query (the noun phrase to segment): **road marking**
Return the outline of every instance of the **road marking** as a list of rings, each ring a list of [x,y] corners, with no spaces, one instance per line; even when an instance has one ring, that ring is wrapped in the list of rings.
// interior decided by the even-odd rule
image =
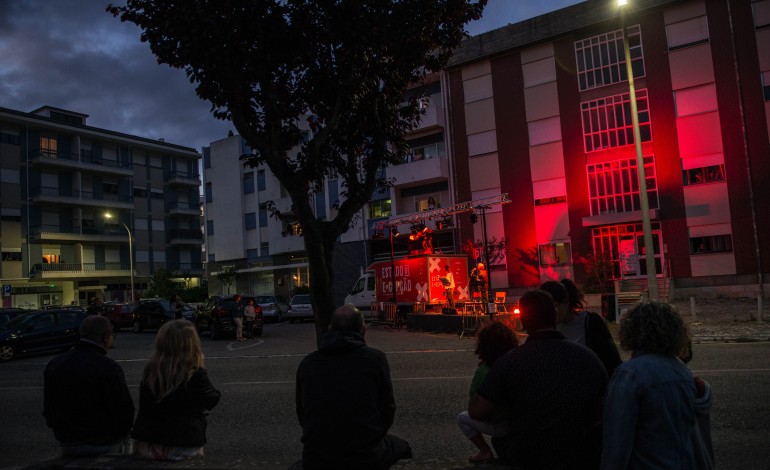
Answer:
[[[246,344],[242,347],[240,347],[236,348],[232,346],[237,343],[236,341],[230,342],[227,346],[227,350],[232,351],[237,351],[255,346],[265,343],[262,339],[257,339],[257,342]]]

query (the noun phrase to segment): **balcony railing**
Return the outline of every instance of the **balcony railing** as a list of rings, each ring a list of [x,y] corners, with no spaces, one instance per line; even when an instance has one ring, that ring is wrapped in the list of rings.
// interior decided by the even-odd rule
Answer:
[[[90,166],[95,170],[111,169],[124,170],[132,170],[132,162],[121,162],[113,160],[106,160],[101,158],[97,158],[92,155],[85,154],[81,155],[61,151],[55,152],[44,150],[38,150],[37,154],[33,156],[33,161],[36,159],[50,163],[65,162],[77,164],[84,164]]]
[[[200,207],[197,202],[193,204],[185,202],[173,202],[166,205],[166,210],[169,214],[198,215],[200,214]]]
[[[30,194],[31,198],[44,199],[51,202],[67,203],[78,204],[76,203],[94,205],[93,203],[102,204],[124,204],[133,205],[133,196],[129,195],[124,195],[97,193],[88,191],[83,191],[75,189],[67,190],[61,188],[51,187],[36,187],[31,190]]]
[[[165,180],[168,184],[191,185],[196,186],[200,185],[200,176],[197,174],[192,174],[185,171],[171,171],[164,174]]]
[[[200,230],[186,229],[174,229],[169,231],[167,237],[168,243],[176,245],[180,245],[198,244],[202,243],[202,233]]]
[[[91,262],[87,263],[42,263],[33,265],[30,275],[32,278],[39,279],[66,278],[95,277],[115,277],[130,276],[130,266],[128,262],[124,263],[118,262],[108,262],[100,263]]]

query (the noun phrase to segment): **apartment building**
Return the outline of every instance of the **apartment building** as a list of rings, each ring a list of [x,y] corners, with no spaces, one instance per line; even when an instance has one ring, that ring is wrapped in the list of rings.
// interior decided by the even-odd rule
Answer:
[[[139,299],[153,273],[162,268],[174,273],[189,286],[199,285],[203,274],[201,256],[199,152],[187,147],[88,126],[86,114],[45,106],[28,113],[0,107],[0,282],[3,286],[3,307],[35,307],[73,303],[86,304],[91,297],[130,300],[132,284]]]
[[[488,194],[507,193],[511,201],[487,216],[490,229],[507,237],[507,258],[491,270],[493,287],[519,291],[562,276],[586,281],[585,258],[598,251],[611,254],[613,279],[629,282],[646,280],[646,256],[654,256],[657,277],[680,295],[700,289],[755,294],[770,270],[770,186],[765,182],[770,174],[769,114],[770,110],[770,0],[631,1],[623,16],[615,1],[592,0],[467,39],[456,52],[445,73],[449,129],[458,201],[478,199]],[[645,253],[630,100],[623,43],[628,40],[635,81],[654,253]],[[461,238],[479,238],[479,229],[461,218]]]
[[[253,153],[240,135],[232,135],[203,148],[207,268],[210,293],[226,293],[273,294],[289,296],[294,288],[308,285],[308,263],[299,225],[285,215],[290,212],[291,200],[267,166],[245,167],[239,156]],[[386,168],[386,176],[396,183],[389,190],[374,194],[371,203],[365,206],[349,231],[341,236],[335,250],[335,296],[340,303],[360,274],[374,259],[390,256],[390,243],[382,237],[373,237],[373,225],[397,215],[413,213],[453,204],[449,161],[445,140],[445,110],[439,77],[435,75],[424,85],[425,89],[411,91],[425,96],[421,103],[425,112],[419,127],[407,137],[411,150],[403,164]],[[327,178],[322,191],[313,196],[316,216],[320,218],[333,218],[341,196],[341,181],[335,178]],[[431,221],[428,225],[435,229],[434,246],[448,253],[455,253],[454,228]],[[216,275],[228,266],[236,268],[237,274],[232,285],[223,284]],[[397,255],[407,254],[410,250],[406,237],[397,241],[394,248]],[[272,217],[267,208],[271,202],[283,215],[282,221]],[[409,225],[399,227],[403,233],[409,233]]]

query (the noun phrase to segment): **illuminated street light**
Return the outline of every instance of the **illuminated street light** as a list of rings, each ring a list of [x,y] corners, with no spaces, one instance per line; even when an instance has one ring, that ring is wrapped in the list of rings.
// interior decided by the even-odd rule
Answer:
[[[130,299],[132,303],[135,299],[134,278],[133,255],[133,248],[132,235],[131,231],[127,225],[121,221],[118,222],[125,228],[128,235],[129,243],[129,250],[130,272],[130,280],[131,290]],[[107,220],[112,219],[112,215],[109,213],[105,213],[104,216]]]
[[[625,24],[625,7],[628,0],[618,0],[618,4],[621,8],[621,25],[623,32],[623,42],[629,90],[634,139],[636,152],[642,219],[649,300],[658,300],[658,290],[655,263],[655,253],[653,243],[646,181],[638,115],[637,104],[630,50]]]

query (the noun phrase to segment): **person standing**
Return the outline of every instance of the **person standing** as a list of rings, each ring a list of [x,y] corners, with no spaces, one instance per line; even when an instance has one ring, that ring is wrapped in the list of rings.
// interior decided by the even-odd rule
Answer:
[[[134,455],[141,459],[177,461],[193,457],[203,457],[203,447],[206,442],[207,413],[218,404],[221,394],[210,382],[204,364],[204,357],[196,327],[190,322],[183,319],[166,322],[158,331],[155,341],[155,348],[144,370],[140,387],[140,402],[138,415],[131,435],[135,440]]]
[[[604,408],[601,469],[711,468],[700,465],[703,448],[695,445],[694,434],[699,431],[698,414],[703,402],[699,403],[699,389],[692,373],[679,356],[686,349],[689,336],[684,322],[671,305],[659,302],[642,302],[632,307],[621,321],[619,335],[621,347],[631,353],[632,357],[616,369],[609,386],[606,402]],[[709,433],[706,445],[713,465],[713,455]]]
[[[446,298],[450,308],[455,309],[454,295],[455,283],[453,275],[448,264],[444,266],[445,272],[443,279],[445,279],[447,283],[444,283],[445,291]]]
[[[364,340],[365,328],[362,314],[353,305],[346,305],[337,309],[332,316],[331,323],[319,349],[305,357],[299,365],[296,376],[296,411],[302,430],[303,455],[302,462],[303,470],[328,469],[386,469],[402,458],[411,458],[411,449],[407,441],[387,433],[394,421],[396,407],[388,362],[383,352],[367,346]]]
[[[550,469],[593,468],[598,467],[599,449],[598,428],[601,422],[602,404],[608,381],[605,369],[595,354],[585,347],[567,340],[556,328],[556,307],[550,294],[541,290],[525,292],[519,303],[521,321],[529,336],[525,343],[497,359],[491,368],[486,378],[470,401],[468,410],[470,418],[486,422],[503,409],[510,432],[505,437],[492,437],[492,444],[499,457],[509,466],[517,468],[546,468]]]
[[[241,296],[237,293],[233,298],[233,304],[231,307],[231,316],[236,329],[236,341],[244,341],[245,339],[243,335],[243,329],[244,307],[241,301]]]
[[[253,332],[256,316],[256,311],[253,298],[249,298],[243,312],[244,318],[244,326],[246,333],[246,337],[251,338],[253,337],[252,331]]]
[[[87,315],[91,316],[94,315],[102,315],[103,311],[103,305],[101,297],[95,297],[92,301],[88,306],[86,310]]]
[[[184,302],[178,294],[175,294],[171,300],[171,305],[174,310],[175,315],[175,319],[182,319],[183,317]]]
[[[470,276],[471,292],[477,293],[484,306],[485,312],[488,307],[488,297],[487,293],[488,275],[487,271],[483,263],[478,263],[476,267],[471,271]]]
[[[120,451],[126,441],[134,419],[134,403],[127,386],[123,370],[116,362],[106,355],[113,343],[113,333],[110,321],[103,316],[92,315],[85,318],[79,328],[80,339],[73,350],[57,356],[49,362],[44,371],[44,417],[60,445],[63,456],[95,455]]]
[[[554,281],[547,281],[541,285],[541,289],[550,293],[554,299],[557,307],[557,329],[564,334],[566,338],[591,349],[599,358],[607,371],[608,377],[612,377],[614,371],[622,362],[620,355],[605,320],[598,314],[585,310],[585,304],[582,294],[574,283],[568,279],[564,279],[560,282]]]

